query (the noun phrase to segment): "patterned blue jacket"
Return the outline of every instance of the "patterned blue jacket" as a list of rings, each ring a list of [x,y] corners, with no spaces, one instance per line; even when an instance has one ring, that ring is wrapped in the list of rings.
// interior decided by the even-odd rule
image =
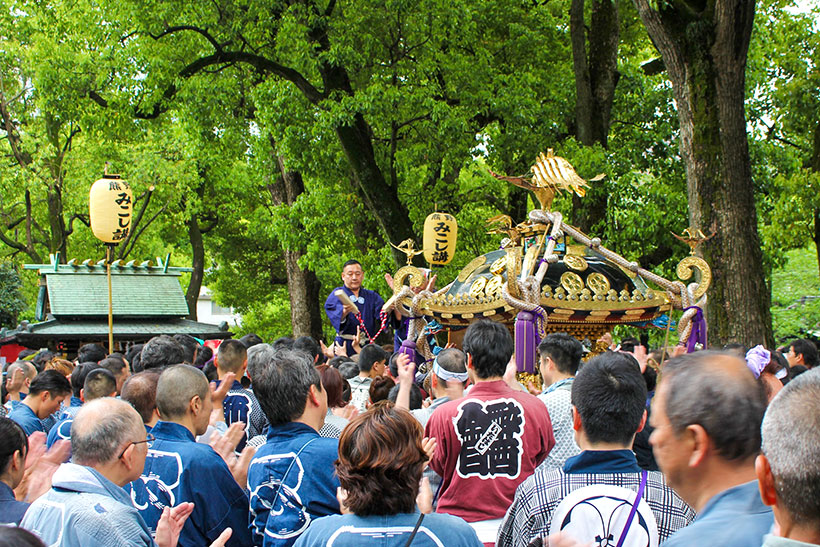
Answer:
[[[334,463],[338,456],[338,439],[320,437],[316,430],[304,424],[292,422],[287,424],[270,427],[266,444],[259,448],[250,466],[248,474],[248,488],[250,492],[251,525],[254,546],[290,546],[307,528],[310,523],[318,517],[340,513],[336,492],[339,482],[335,474]]]

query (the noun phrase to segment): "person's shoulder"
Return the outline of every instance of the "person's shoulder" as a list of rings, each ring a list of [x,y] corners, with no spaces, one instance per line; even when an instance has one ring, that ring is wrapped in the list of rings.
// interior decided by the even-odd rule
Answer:
[[[319,436],[312,441],[305,447],[304,451],[305,455],[322,458],[331,458],[335,461],[338,456],[338,438],[329,438]]]
[[[421,525],[430,529],[438,535],[441,535],[440,539],[446,540],[446,545],[461,546],[478,546],[483,545],[479,540],[475,530],[465,521],[461,518],[453,515],[441,513],[432,513],[425,516]]]

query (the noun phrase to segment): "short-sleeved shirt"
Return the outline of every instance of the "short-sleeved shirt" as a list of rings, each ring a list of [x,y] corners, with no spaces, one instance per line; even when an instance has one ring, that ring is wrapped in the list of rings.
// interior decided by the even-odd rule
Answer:
[[[471,522],[502,518],[513,500],[516,487],[534,472],[555,444],[549,417],[542,402],[532,395],[511,389],[503,380],[478,382],[464,398],[443,404],[430,416],[424,436],[437,438],[437,449],[429,465],[442,479],[437,508],[438,512],[452,514]]]

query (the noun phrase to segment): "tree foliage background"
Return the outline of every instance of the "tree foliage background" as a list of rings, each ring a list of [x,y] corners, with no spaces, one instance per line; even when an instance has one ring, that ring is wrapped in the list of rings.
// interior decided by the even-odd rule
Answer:
[[[338,280],[342,262],[357,257],[367,271],[366,287],[389,293],[381,273],[395,271],[399,258],[387,243],[420,236],[424,217],[435,209],[455,214],[459,222],[459,249],[453,262],[437,273],[446,283],[474,256],[498,247],[498,237],[486,233],[485,219],[504,213],[521,222],[534,204],[525,192],[490,177],[487,170],[509,174],[525,173],[538,153],[550,148],[570,161],[581,176],[608,175],[590,192],[591,206],[561,196],[554,204],[571,223],[575,215],[590,221],[585,228],[618,253],[672,279],[674,265],[689,251],[671,236],[689,226],[686,173],[679,149],[679,127],[671,85],[637,10],[631,2],[423,0],[190,1],[124,0],[120,2],[0,0],[0,154],[0,256],[15,263],[40,262],[59,251],[61,260],[103,256],[87,225],[87,191],[107,162],[135,187],[135,225],[131,240],[120,246],[120,258],[145,259],[171,252],[173,264],[194,266],[187,297],[193,303],[203,282],[211,288],[218,303],[243,313],[242,332],[255,331],[267,336],[328,333],[318,308]],[[768,287],[789,250],[820,245],[820,202],[817,197],[820,148],[817,11],[802,11],[786,0],[759,0],[746,72],[746,111],[753,184]],[[614,81],[605,141],[585,142],[579,129],[578,65],[573,58],[570,11],[580,7],[592,83],[596,82],[594,22],[604,8],[616,13]],[[790,321],[785,333],[775,312],[775,334],[782,336],[813,330],[818,320]],[[777,293],[772,306],[790,306],[789,296]]]

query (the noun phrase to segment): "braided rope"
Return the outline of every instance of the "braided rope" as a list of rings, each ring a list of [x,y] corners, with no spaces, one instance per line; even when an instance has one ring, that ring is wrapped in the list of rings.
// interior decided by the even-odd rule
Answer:
[[[597,253],[619,266],[655,283],[659,286],[677,295],[680,294],[681,288],[673,282],[666,279],[640,267],[636,262],[631,262],[610,250],[602,246],[599,238],[590,238],[585,234],[557,217],[556,219],[564,233],[570,236],[575,240],[594,250]],[[544,223],[553,221],[553,213],[541,210],[532,210],[529,216],[532,221]]]

